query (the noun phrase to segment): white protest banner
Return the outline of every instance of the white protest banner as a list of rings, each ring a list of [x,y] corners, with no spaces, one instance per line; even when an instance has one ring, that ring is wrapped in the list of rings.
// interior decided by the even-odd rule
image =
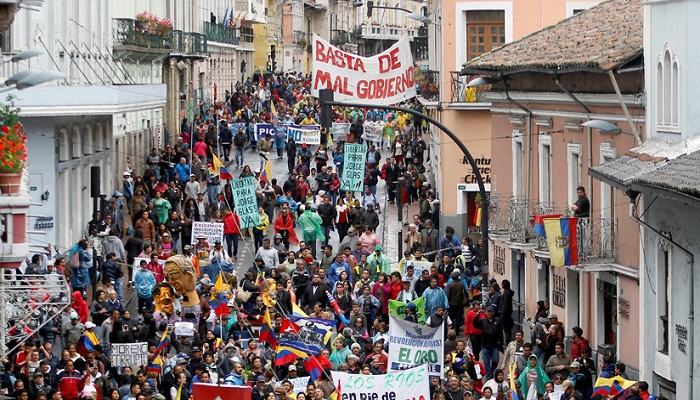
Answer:
[[[341,184],[340,189],[342,191],[360,192],[363,190],[364,180],[364,176],[366,168],[366,161],[367,145],[361,144],[352,144],[346,143],[344,146],[344,160]]]
[[[216,240],[223,240],[224,223],[211,222],[195,221],[192,224],[191,244],[193,245],[197,243],[197,237],[201,235],[205,237],[207,241],[212,247]]]
[[[430,400],[430,390],[427,364],[418,367],[398,372],[391,372],[380,375],[370,375],[350,374],[333,370],[332,377],[336,388],[340,387],[340,400]]]
[[[423,270],[428,270],[428,272],[433,264],[433,263],[426,261],[417,261],[407,260],[405,266],[406,267],[411,266],[413,266],[414,270],[414,274],[415,276],[419,276],[421,275]]]
[[[373,123],[365,123],[363,126],[363,134],[362,139],[365,141],[369,141],[376,142],[381,141],[383,133],[383,127],[380,125],[377,126]]]
[[[137,366],[148,363],[148,342],[139,342],[137,343],[127,343],[111,344],[112,366],[118,367]]]
[[[334,122],[331,127],[331,133],[333,137],[334,142],[346,141],[347,137],[350,132],[350,128],[351,124],[349,122],[341,123],[336,123]]]
[[[293,137],[296,143],[305,143],[309,145],[321,145],[321,134],[319,125],[289,125],[287,129],[287,137]]]
[[[359,100],[369,105],[388,105],[398,103],[416,96],[413,61],[408,37],[404,36],[396,43],[384,52],[371,57],[363,57],[343,51],[314,34],[313,45],[313,61],[312,66],[313,74],[311,91],[313,96],[318,97],[318,91],[325,88],[332,89],[335,93],[334,101],[353,100]]]
[[[246,177],[244,178],[236,179],[231,181],[231,185],[235,207],[235,211],[239,217],[242,229],[260,225],[260,218],[258,210],[257,200],[255,190],[255,182],[253,177]]]
[[[299,377],[301,378],[288,379],[289,381],[293,386],[293,393],[295,393],[306,392],[309,379],[309,377]]]
[[[179,321],[174,323],[174,331],[177,336],[192,336],[193,334],[194,328],[194,324],[191,322],[187,322]]]
[[[397,371],[409,369],[419,365],[425,366],[429,378],[436,377],[442,379],[444,375],[443,367],[444,363],[444,323],[436,328],[401,320],[390,314],[389,319],[389,344],[388,371]]]

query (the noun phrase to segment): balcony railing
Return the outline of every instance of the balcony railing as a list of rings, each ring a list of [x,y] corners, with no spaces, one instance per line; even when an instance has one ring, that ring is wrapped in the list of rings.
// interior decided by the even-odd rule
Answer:
[[[451,102],[479,102],[483,101],[482,95],[484,91],[482,87],[476,87],[468,88],[467,86],[468,82],[475,78],[474,76],[462,76],[459,71],[451,71],[451,78],[452,79],[451,86]]]
[[[159,34],[140,24],[135,19],[113,19],[113,33],[114,45],[121,46],[134,46],[155,49],[171,49],[171,38],[172,32],[164,33]]]
[[[495,235],[508,233],[508,225],[509,221],[508,214],[509,209],[508,205],[509,201],[509,197],[494,193],[489,194],[489,212],[488,210],[489,233]]]
[[[335,45],[341,45],[351,43],[356,43],[356,39],[355,32],[350,32],[343,30],[331,30],[331,43]]]
[[[213,24],[208,21],[204,21],[204,34],[209,42],[210,41],[235,45],[239,45],[240,41],[240,30],[231,28],[226,26],[222,24]]]
[[[440,76],[439,71],[433,71],[429,70],[423,71],[417,70],[414,74],[415,81],[419,86],[419,95],[429,100],[437,100],[439,96]]]
[[[172,48],[173,52],[189,55],[205,55],[207,51],[207,47],[206,36],[202,34],[191,32],[184,32],[177,30],[171,32],[172,44]]]
[[[294,31],[293,34],[293,43],[301,46],[305,46],[310,43],[309,42],[309,34],[303,31]]]
[[[578,218],[577,240],[579,249],[579,264],[612,262],[617,260],[618,244],[617,236],[618,232],[617,219],[613,218]]]

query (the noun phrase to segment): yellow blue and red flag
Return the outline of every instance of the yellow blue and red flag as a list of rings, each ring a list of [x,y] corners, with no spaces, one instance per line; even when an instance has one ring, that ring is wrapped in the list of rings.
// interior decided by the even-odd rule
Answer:
[[[593,394],[599,394],[606,398],[609,396],[616,396],[624,392],[636,383],[636,381],[627,380],[619,376],[616,376],[612,378],[598,378],[594,386]]]
[[[534,216],[534,226],[533,230],[535,234],[539,235],[546,238],[547,237],[545,228],[544,223],[544,219],[553,218],[559,218],[562,216],[559,214],[542,214]]]
[[[577,218],[545,218],[543,219],[550,256],[550,264],[553,266],[565,266],[578,265],[577,225]]]

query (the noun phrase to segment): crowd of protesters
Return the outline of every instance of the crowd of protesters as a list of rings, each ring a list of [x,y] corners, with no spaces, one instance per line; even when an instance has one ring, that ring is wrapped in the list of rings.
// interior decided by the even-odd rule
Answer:
[[[128,159],[121,186],[102,213],[96,214],[86,229],[85,239],[65,251],[52,251],[27,263],[26,274],[63,274],[71,284],[71,306],[51,317],[36,335],[22,342],[6,361],[0,382],[5,393],[17,399],[47,399],[180,400],[190,398],[195,382],[252,386],[252,400],[328,400],[336,388],[330,379],[334,370],[366,375],[387,373],[388,300],[407,302],[408,319],[415,322],[415,300],[423,296],[428,326],[446,325],[446,379],[431,381],[432,399],[502,399],[513,374],[522,399],[533,384],[540,398],[561,389],[570,398],[590,398],[596,369],[581,328],[573,327],[574,349],[564,354],[564,328],[542,303],[527,343],[513,322],[513,292],[508,281],[497,282],[480,273],[483,265],[481,238],[458,237],[452,227],[440,228],[440,203],[425,174],[430,150],[423,138],[426,122],[409,114],[348,107],[333,108],[333,122],[350,122],[350,130],[344,141],[369,145],[363,192],[342,192],[343,146],[322,129],[319,147],[297,142],[285,136],[285,125],[318,125],[320,112],[318,103],[309,93],[309,76],[269,76],[262,82],[248,80],[219,102],[201,105],[193,120],[183,119],[176,136],[165,128],[163,149],[153,148],[137,171]],[[309,375],[302,360],[276,366],[274,349],[255,337],[268,312],[276,331],[296,307],[315,318],[340,320],[341,314],[350,321],[314,360],[325,372],[304,390],[296,392],[292,380]],[[184,300],[165,296],[175,279],[163,269],[163,260],[182,254],[193,264],[201,313],[192,335],[178,335],[171,325],[188,317],[185,313],[156,311],[154,302],[175,305]],[[418,203],[417,212],[403,229],[406,250],[400,259],[390,259],[384,252],[379,215],[396,202]],[[233,177],[254,177],[260,225],[241,230],[231,189],[216,166],[219,159]],[[160,373],[153,373],[147,364],[113,368],[110,344],[148,342],[150,359],[159,352],[165,360]],[[192,223],[198,221],[220,222],[224,225],[223,239],[209,244],[205,236],[192,238]],[[275,157],[288,160],[284,176],[266,176],[265,168]],[[256,138],[255,123],[276,125],[275,134]],[[624,365],[605,359],[604,373],[624,374]],[[251,251],[254,262],[239,271],[235,264],[244,251]],[[99,341],[92,349],[80,349],[80,341],[87,331]],[[227,312],[216,312],[212,305],[225,292]],[[431,262],[431,267],[417,273],[408,260]],[[373,129],[382,133],[368,142],[362,136]],[[155,350],[164,336],[170,339],[165,349]],[[331,306],[325,291],[333,294],[339,308]],[[227,289],[218,286],[219,275],[226,277]],[[418,101],[409,101],[407,107],[423,110]]]

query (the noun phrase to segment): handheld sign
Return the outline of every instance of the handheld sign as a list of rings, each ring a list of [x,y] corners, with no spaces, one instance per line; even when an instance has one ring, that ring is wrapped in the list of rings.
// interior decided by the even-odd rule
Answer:
[[[367,145],[361,144],[350,144],[346,143],[344,146],[344,161],[340,191],[360,192],[363,190],[364,180],[364,175],[366,167],[366,161]]]
[[[236,179],[231,181],[231,185],[236,212],[239,217],[241,225],[240,228],[243,229],[259,225],[260,221],[256,196],[255,191],[255,182],[253,177],[246,177],[244,178]]]

